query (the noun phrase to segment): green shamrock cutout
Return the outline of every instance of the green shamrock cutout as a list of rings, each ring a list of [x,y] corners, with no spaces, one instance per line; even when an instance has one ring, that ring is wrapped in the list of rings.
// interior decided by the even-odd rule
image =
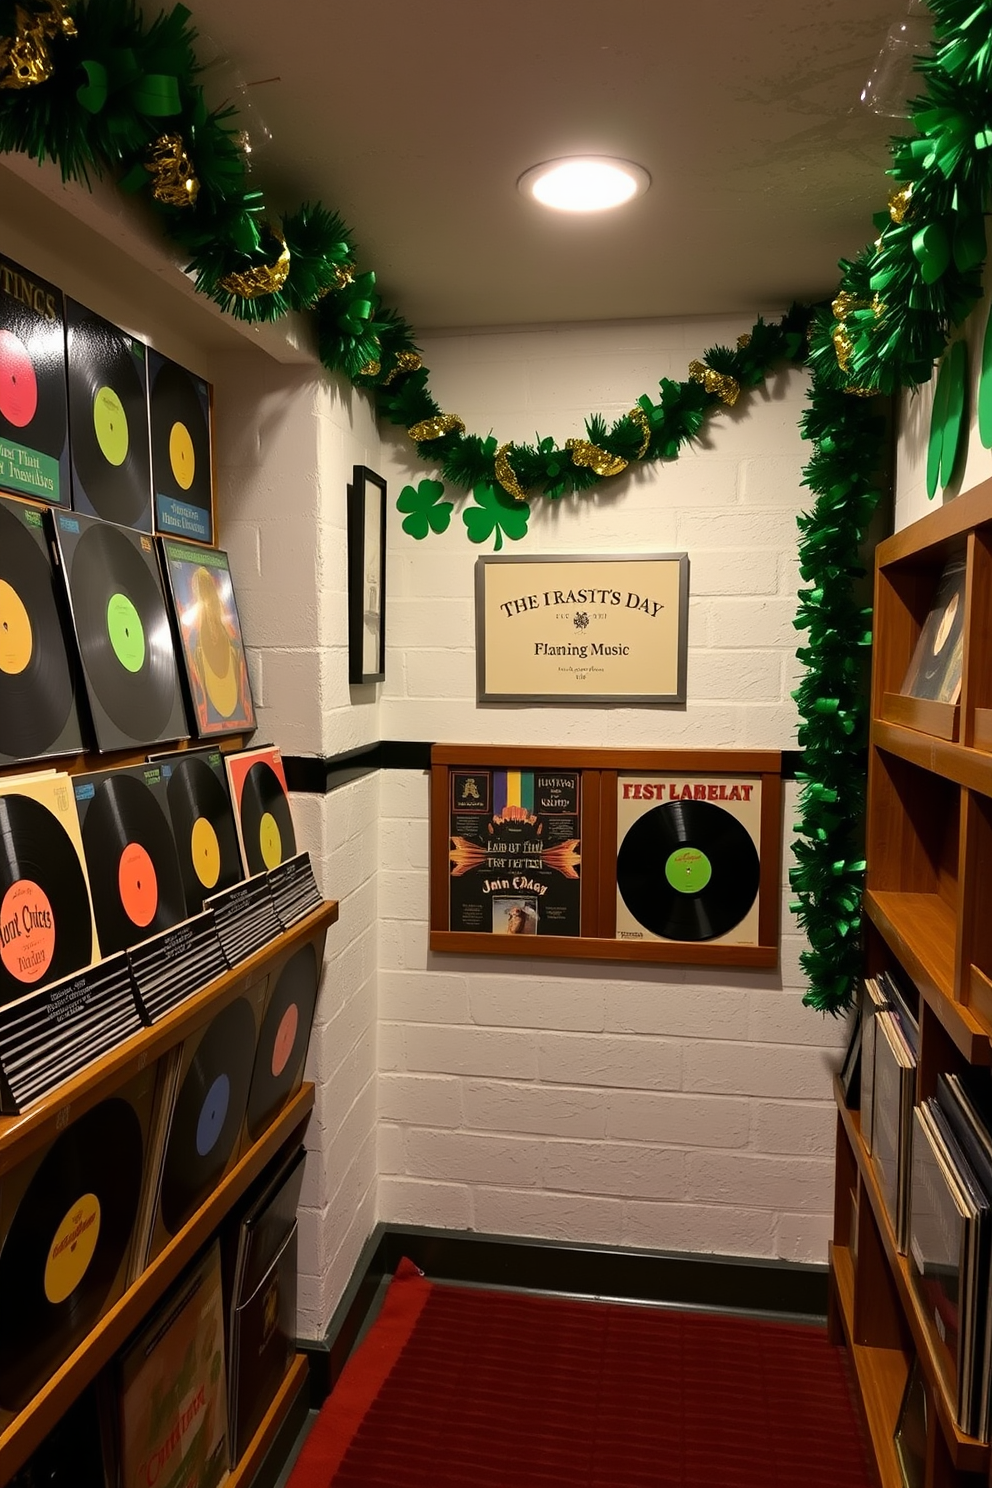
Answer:
[[[416,489],[411,486],[404,487],[396,503],[397,510],[408,514],[401,524],[404,531],[415,539],[423,541],[431,530],[437,534],[443,533],[449,525],[454,503],[439,501],[444,492],[444,485],[438,481],[426,479],[420,481]]]
[[[477,505],[464,508],[462,515],[470,541],[479,545],[495,532],[494,550],[499,551],[503,545],[503,534],[511,541],[517,541],[526,536],[530,511],[529,504],[517,500],[493,485],[483,484],[475,487],[473,493]]]

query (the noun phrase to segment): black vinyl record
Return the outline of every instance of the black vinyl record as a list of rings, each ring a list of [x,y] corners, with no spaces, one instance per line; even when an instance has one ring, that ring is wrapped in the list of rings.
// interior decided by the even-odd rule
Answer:
[[[149,787],[135,775],[110,775],[96,784],[94,798],[87,803],[81,829],[99,941],[104,957],[126,949],[180,922],[186,914],[179,864],[170,826],[162,809]]]
[[[152,462],[156,495],[194,506],[210,514],[212,477],[209,431],[206,413],[190,372],[173,362],[155,357],[153,361],[149,399],[150,411]]]
[[[68,577],[75,625],[87,681],[113,724],[135,744],[153,743],[162,737],[176,705],[178,682],[171,630],[163,595],[154,568],[154,554],[150,554],[147,563],[124,529],[94,522],[84,529],[71,555]]]
[[[0,501],[0,754],[13,760],[37,758],[51,749],[65,729],[74,707],[74,684],[53,586],[53,572],[44,552],[29,532],[21,515]]]
[[[22,446],[58,461],[66,444],[65,343],[62,317],[63,307],[62,294],[30,276],[8,260],[0,259],[4,273],[0,275],[0,434]],[[42,289],[45,293],[37,311],[15,293],[3,293],[3,283],[8,274],[30,290]],[[15,487],[19,494],[46,497],[46,491]],[[68,504],[68,491],[47,495]]]
[[[69,431],[74,475],[74,503],[77,509],[90,510],[107,521],[151,530],[151,491],[147,404],[143,362],[137,361],[130,337],[110,323],[70,302],[67,314]]]
[[[282,969],[268,1003],[258,1040],[247,1110],[248,1134],[254,1142],[269,1125],[301,1079],[313,1018],[318,988],[319,968],[313,944],[307,944],[294,954]]]
[[[176,1099],[163,1168],[161,1195],[161,1221],[172,1235],[183,1226],[220,1180],[236,1148],[246,1108],[255,1048],[255,1019],[250,1003],[239,997],[213,1019],[197,1048]]]
[[[281,782],[269,764],[259,760],[251,766],[244,780],[240,809],[241,826],[249,874],[254,875],[275,867],[296,854],[297,848],[289,803]],[[277,839],[272,830],[273,823],[278,834]]]
[[[30,796],[12,793],[0,796],[0,1002],[7,1002],[24,995],[37,985],[59,980],[90,964],[93,953],[92,926],[86,881],[76,849],[61,824],[47,808]],[[42,921],[48,915],[52,924],[41,924],[38,933],[45,951],[36,972],[31,965],[18,971],[18,938],[10,933],[11,924],[23,924],[23,904],[34,910],[37,921],[39,902]]]
[[[177,758],[167,785],[167,798],[171,815],[188,913],[192,915],[201,911],[205,897],[229,889],[243,878],[235,825],[228,790],[215,772],[204,759],[192,754],[187,758]]]
[[[720,806],[700,801],[672,801],[652,808],[634,822],[622,840],[617,859],[617,887],[630,913],[651,934],[673,940],[702,941],[724,936],[745,918],[757,895],[760,877],[760,861],[751,835],[739,820]]]
[[[18,1412],[98,1320],[130,1246],[141,1190],[143,1145],[140,1121],[130,1102],[111,1097],[90,1110],[58,1136],[27,1185],[0,1250],[0,1407]]]

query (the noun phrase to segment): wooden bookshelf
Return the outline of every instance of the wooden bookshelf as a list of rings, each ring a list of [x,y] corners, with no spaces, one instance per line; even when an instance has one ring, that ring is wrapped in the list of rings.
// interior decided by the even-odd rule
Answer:
[[[916,1101],[933,1096],[939,1073],[992,1063],[992,481],[987,481],[881,544],[877,550],[868,801],[866,827],[865,955],[867,975],[889,969],[918,994],[920,1029]],[[919,1360],[928,1403],[926,1488],[970,1488],[989,1484],[992,1461],[990,1446],[959,1431],[955,1400],[943,1375],[907,1256],[901,1254],[856,1111],[849,1111],[838,1080],[837,1173],[831,1264],[831,1334],[848,1348],[882,1488],[900,1488],[903,1481],[892,1437],[913,1359]],[[900,690],[945,564],[955,558],[965,561],[963,670],[960,696],[953,705],[906,698]]]

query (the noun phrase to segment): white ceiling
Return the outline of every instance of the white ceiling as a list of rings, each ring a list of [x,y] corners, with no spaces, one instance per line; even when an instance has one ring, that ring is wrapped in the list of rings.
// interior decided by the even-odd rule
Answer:
[[[196,0],[193,16],[203,32],[236,63],[274,139],[258,166],[266,184],[278,182],[282,207],[317,198],[340,211],[359,245],[361,266],[376,268],[380,291],[419,329],[743,312],[823,295],[837,284],[837,258],[856,254],[874,234],[870,216],[886,202],[887,140],[895,125],[868,112],[857,100],[890,24],[904,13],[905,0],[653,0],[412,0],[365,5],[302,0],[281,8],[268,0]],[[624,156],[646,166],[654,181],[646,196],[615,212],[587,218],[546,213],[517,193],[516,178],[536,161],[578,151]]]

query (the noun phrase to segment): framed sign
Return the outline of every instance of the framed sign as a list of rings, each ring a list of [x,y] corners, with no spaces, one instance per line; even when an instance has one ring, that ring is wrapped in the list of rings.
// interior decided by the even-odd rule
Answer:
[[[685,702],[689,556],[678,553],[615,556],[575,555],[496,556],[479,558],[476,568],[477,687],[479,702],[674,704]]]
[[[349,682],[356,683],[383,681],[385,672],[384,600],[385,578],[386,481],[366,467],[357,464],[353,471],[353,482],[348,488],[348,592],[349,614]]]

